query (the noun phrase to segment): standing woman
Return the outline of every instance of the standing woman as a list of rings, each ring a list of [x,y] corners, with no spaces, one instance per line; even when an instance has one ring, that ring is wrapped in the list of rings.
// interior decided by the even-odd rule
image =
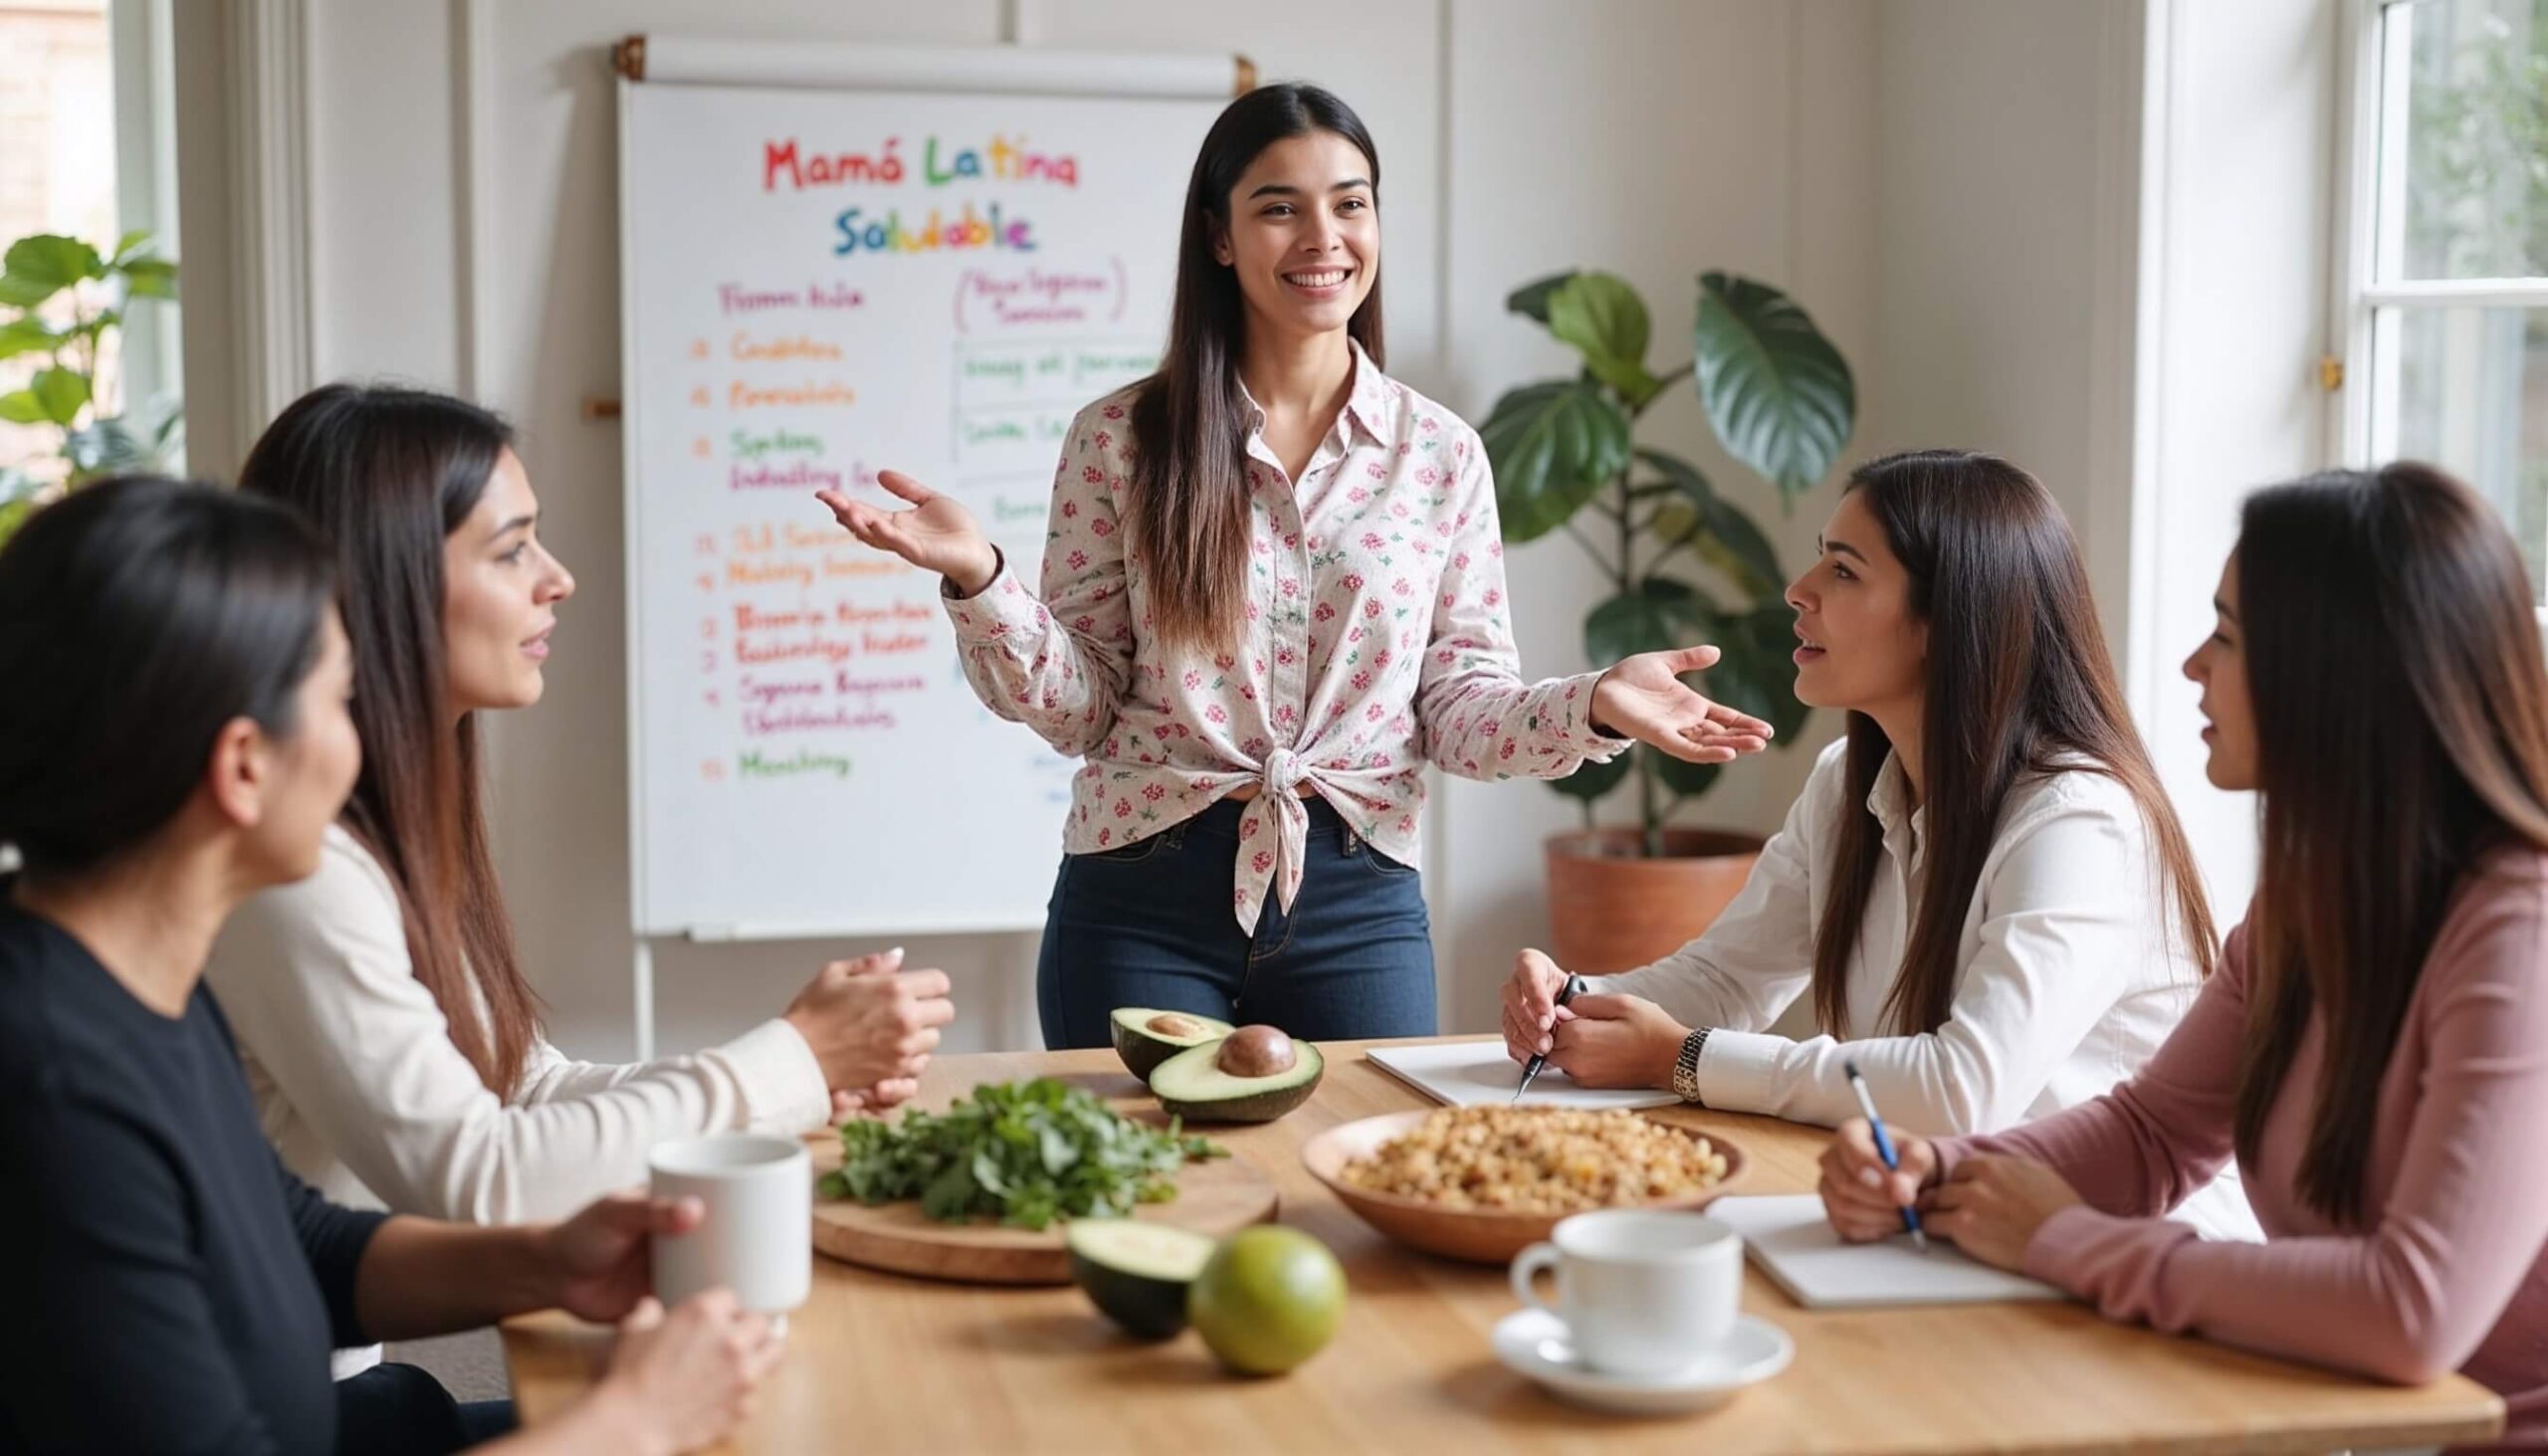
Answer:
[[[1600,674],[1525,683],[1512,642],[1492,478],[1477,435],[1453,414],[1382,373],[1378,151],[1352,108],[1315,86],[1264,87],[1232,103],[1207,133],[1189,180],[1167,359],[1158,373],[1083,410],[1071,428],[1057,477],[1039,593],[1028,589],[959,505],[893,471],[882,484],[917,510],[887,513],[832,491],[820,497],[859,539],[940,574],[966,675],[986,705],[1087,762],[1078,775],[1039,964],[1039,1009],[1049,1047],[1104,1045],[1111,1008],[1138,1005],[1273,1024],[1314,1039],[1429,1034],[1436,1028],[1432,954],[1415,863],[1426,761],[1468,778],[1561,777],[1642,740],[1690,761],[1721,762],[1765,745],[1769,726],[1700,698],[1678,679],[1717,660],[1713,647],[1637,655]]]

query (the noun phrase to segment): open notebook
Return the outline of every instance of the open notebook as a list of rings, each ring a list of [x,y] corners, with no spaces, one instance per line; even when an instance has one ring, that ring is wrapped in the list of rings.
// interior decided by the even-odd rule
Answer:
[[[1907,1234],[1877,1243],[1844,1245],[1827,1223],[1818,1195],[1723,1196],[1705,1210],[1742,1234],[1749,1258],[1794,1299],[1810,1310],[1942,1304],[2061,1300],[2067,1297],[2051,1286],[1976,1262],[1946,1242],[1932,1238],[1925,1254],[1912,1245]]]
[[[1501,1038],[1371,1049],[1367,1054],[1371,1061],[1427,1096],[1451,1106],[1511,1104],[1521,1077],[1521,1067],[1509,1059]],[[1554,1066],[1545,1068],[1521,1103],[1525,1106],[1552,1106],[1591,1110],[1633,1109],[1673,1105],[1677,1100],[1670,1092],[1650,1089],[1599,1091],[1579,1088]]]

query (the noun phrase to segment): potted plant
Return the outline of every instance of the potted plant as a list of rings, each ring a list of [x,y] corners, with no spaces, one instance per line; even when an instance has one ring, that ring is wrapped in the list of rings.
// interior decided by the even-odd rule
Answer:
[[[1683,377],[1692,381],[1715,436],[1732,458],[1773,481],[1787,509],[1826,475],[1854,427],[1855,389],[1846,363],[1801,308],[1775,287],[1713,271],[1700,277],[1692,361],[1656,375],[1645,364],[1651,316],[1636,290],[1611,274],[1571,272],[1533,282],[1508,298],[1508,309],[1535,320],[1582,355],[1581,373],[1519,386],[1500,398],[1481,433],[1495,473],[1504,537],[1518,543],[1565,529],[1598,562],[1611,591],[1585,619],[1585,649],[1593,664],[1703,641],[1720,647],[1723,660],[1692,684],[1712,698],[1774,724],[1780,745],[1794,743],[1808,712],[1793,695],[1793,615],[1784,603],[1785,576],[1769,537],[1689,461],[1634,441],[1634,424]],[[1590,765],[1551,787],[1582,802],[1585,826],[1546,845],[1556,956],[1572,970],[1600,974],[1644,963],[1695,937],[1739,891],[1763,843],[1758,837],[1672,825],[1676,813],[1708,792],[1719,771],[1638,746],[1607,764]],[[1598,827],[1596,803],[1633,781],[1634,826]],[[1691,565],[1706,567],[1703,585],[1682,573]]]
[[[110,255],[81,240],[57,235],[34,235],[14,241],[0,257],[0,361],[38,352],[49,356],[18,389],[0,390],[0,421],[59,433],[43,453],[0,460],[0,543],[36,505],[89,479],[122,472],[164,469],[177,448],[182,416],[173,399],[134,410],[123,397],[113,343],[131,301],[176,298],[176,263],[153,256],[149,234],[135,231],[120,240]]]

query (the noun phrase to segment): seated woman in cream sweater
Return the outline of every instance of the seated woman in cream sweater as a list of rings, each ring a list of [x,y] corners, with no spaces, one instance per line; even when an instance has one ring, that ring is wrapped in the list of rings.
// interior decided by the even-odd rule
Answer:
[[[953,1011],[942,972],[902,969],[898,951],[826,965],[779,1016],[702,1053],[618,1066],[572,1062],[541,1037],[536,999],[519,965],[483,823],[476,714],[537,702],[551,629],[574,581],[537,539],[537,504],[503,421],[462,400],[406,389],[328,385],[301,399],[268,429],[243,469],[242,490],[295,506],[337,550],[356,672],[351,711],[363,744],[363,771],[313,878],[250,900],[219,937],[207,976],[233,1024],[267,1132],[293,1170],[336,1200],[482,1223],[553,1217],[646,1177],[645,1153],[656,1141],[723,1129],[796,1133],[907,1097]]]

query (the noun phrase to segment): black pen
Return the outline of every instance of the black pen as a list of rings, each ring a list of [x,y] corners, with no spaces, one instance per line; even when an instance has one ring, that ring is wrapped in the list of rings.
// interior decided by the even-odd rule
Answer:
[[[1546,1054],[1533,1054],[1525,1065],[1520,1084],[1512,1101],[1517,1105],[1548,1062]],[[1563,1006],[1585,989],[1586,983],[1580,975],[1569,974],[1555,999],[1554,1005]],[[1554,1034],[1554,1024],[1551,1029],[1552,1039]]]

